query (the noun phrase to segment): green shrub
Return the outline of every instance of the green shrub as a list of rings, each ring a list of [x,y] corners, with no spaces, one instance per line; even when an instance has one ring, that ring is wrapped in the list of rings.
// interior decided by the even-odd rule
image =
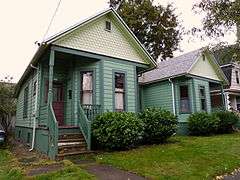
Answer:
[[[233,128],[232,127],[239,121],[239,117],[236,113],[227,111],[220,111],[212,113],[215,114],[220,120],[218,129],[218,133],[229,133],[233,132]]]
[[[169,111],[163,109],[157,108],[148,108],[143,111],[143,112],[139,114],[139,118],[144,122],[145,126],[144,141],[149,143],[154,142],[164,142],[164,141],[175,133],[177,129],[177,117],[175,116]]]
[[[107,112],[97,117],[93,123],[92,128],[93,138],[96,144],[102,148],[110,150],[128,149],[136,145],[142,140],[144,131],[144,125],[142,121],[138,119],[136,115],[134,113],[126,112]]]
[[[218,117],[214,114],[209,114],[205,112],[196,112],[198,113],[191,114],[188,119],[188,125],[189,131],[191,135],[208,135],[216,133],[218,129],[220,121]]]

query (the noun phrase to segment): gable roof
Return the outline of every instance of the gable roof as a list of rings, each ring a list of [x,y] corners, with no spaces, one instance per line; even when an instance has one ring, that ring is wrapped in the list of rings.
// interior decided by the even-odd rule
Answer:
[[[149,63],[152,68],[157,66],[156,62],[155,61],[151,56],[146,49],[137,38],[127,25],[123,20],[113,8],[109,8],[107,9],[102,11],[72,26],[48,38],[39,44],[39,46],[37,50],[29,64],[17,84],[15,90],[15,95],[17,95],[20,88],[22,84],[27,76],[31,71],[31,67],[32,65],[36,65],[42,55],[47,51],[49,46],[54,42],[59,39],[63,36],[69,33],[70,33],[76,29],[91,22],[96,19],[101,17],[111,12],[114,16],[123,27],[124,29],[136,43],[145,55],[149,61]]]
[[[161,81],[169,78],[173,78],[185,75],[190,74],[190,72],[193,67],[199,59],[199,57],[203,54],[201,53],[210,52],[205,48],[201,48],[182,55],[177,57],[172,58],[164,61],[159,62],[157,68],[153,70],[144,73],[140,79],[141,84],[142,83],[150,83],[158,81]],[[214,67],[217,68],[218,74],[222,77],[221,79],[225,82],[227,82],[227,80],[221,69],[217,63],[214,59],[213,55],[212,57],[213,58],[213,62],[216,66]]]
[[[80,27],[84,26],[97,19],[109,13],[112,13],[113,15],[122,26],[124,30],[129,36],[131,39],[135,41],[137,45],[144,53],[147,57],[148,60],[151,67],[156,67],[157,65],[155,61],[151,56],[144,46],[142,44],[135,35],[130,29],[124,21],[120,16],[114,9],[110,7],[105,10],[101,11],[98,13],[82,21],[81,21],[74,25],[48,38],[41,43],[45,44],[49,44],[55,42],[65,35],[70,33],[79,28]]]

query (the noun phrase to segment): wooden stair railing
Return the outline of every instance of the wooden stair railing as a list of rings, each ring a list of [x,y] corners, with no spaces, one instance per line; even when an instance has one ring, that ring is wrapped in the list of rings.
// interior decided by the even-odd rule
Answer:
[[[48,154],[51,159],[55,159],[57,154],[58,154],[58,123],[56,119],[52,104],[50,104],[48,110],[48,115],[49,119],[48,120],[49,136],[49,149]]]

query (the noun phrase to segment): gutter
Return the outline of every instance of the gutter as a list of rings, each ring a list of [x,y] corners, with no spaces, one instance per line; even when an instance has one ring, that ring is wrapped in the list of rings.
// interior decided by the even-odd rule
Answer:
[[[34,108],[34,112],[33,116],[34,114],[33,131],[32,142],[31,149],[28,150],[31,151],[34,149],[35,140],[36,130],[36,120],[37,116],[36,118],[37,111],[37,107],[38,93],[38,72],[39,68],[36,67],[31,64],[30,63],[30,67],[36,70],[37,70],[36,79],[36,88],[35,101]]]
[[[169,82],[171,83],[172,93],[172,102],[173,114],[176,115],[175,104],[175,97],[174,84],[171,78],[169,78]]]

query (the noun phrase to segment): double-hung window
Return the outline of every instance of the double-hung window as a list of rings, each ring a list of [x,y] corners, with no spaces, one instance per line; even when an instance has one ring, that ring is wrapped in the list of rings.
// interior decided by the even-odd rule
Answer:
[[[237,84],[239,84],[239,75],[238,71],[235,71],[236,79]]]
[[[180,88],[180,112],[183,113],[190,113],[190,101],[189,94],[189,90],[187,85],[181,85]]]
[[[115,73],[115,90],[114,88],[115,92],[115,111],[120,112],[121,112],[125,110],[125,74],[123,73]]]
[[[88,71],[86,72],[82,72],[81,75],[81,103],[84,104],[92,104],[93,98],[93,73],[92,71]]]
[[[201,110],[203,111],[207,111],[206,101],[205,88],[204,86],[200,86],[199,89],[200,102]]]
[[[26,118],[28,113],[28,101],[29,87],[27,87],[29,86],[25,87],[24,92],[23,107],[23,117]]]

